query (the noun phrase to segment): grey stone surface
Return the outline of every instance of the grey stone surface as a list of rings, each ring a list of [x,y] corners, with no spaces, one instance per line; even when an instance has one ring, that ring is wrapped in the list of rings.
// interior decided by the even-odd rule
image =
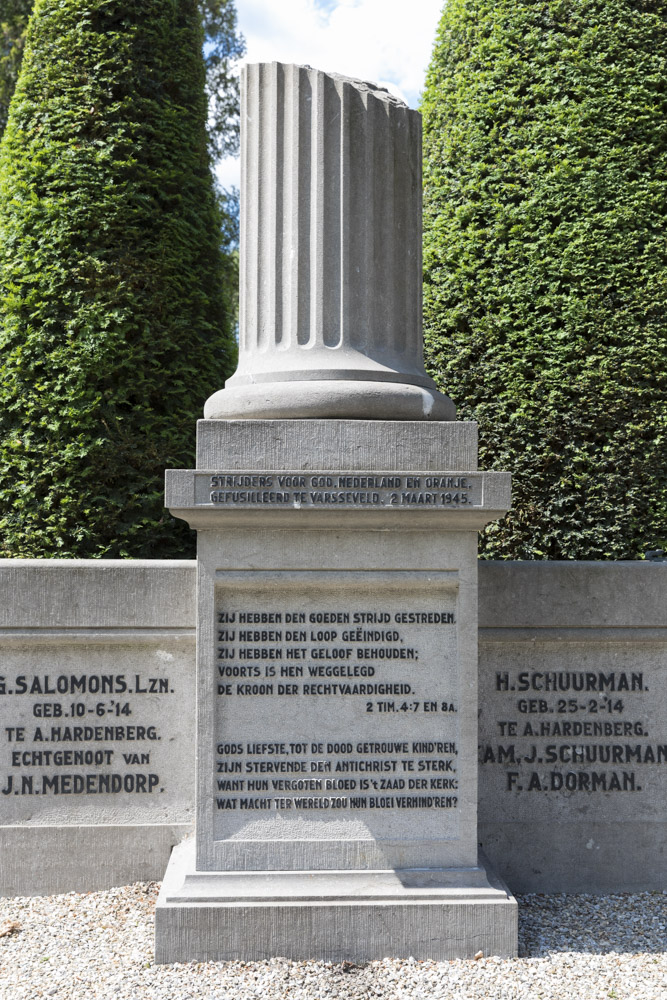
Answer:
[[[272,382],[227,387],[210,397],[204,409],[205,416],[210,419],[277,419],[287,417],[300,419],[321,418],[324,414],[334,419],[348,418],[388,420],[396,413],[396,419],[413,420],[455,420],[455,407],[448,398],[433,388],[390,382],[335,378],[335,369],[326,373],[331,381],[299,378],[279,380]]]
[[[349,547],[338,553],[355,568],[340,571],[311,569],[247,571],[214,570],[212,595],[202,581],[200,603],[205,624],[219,615],[240,617],[246,609],[280,617],[272,641],[245,647],[238,644],[241,627],[236,627],[235,642],[212,642],[218,653],[216,676],[217,696],[211,691],[211,669],[201,670],[200,705],[206,699],[212,710],[199,740],[198,866],[204,870],[231,870],[411,868],[476,865],[476,764],[465,751],[474,739],[474,691],[467,674],[474,671],[474,651],[458,625],[473,608],[467,578],[460,584],[457,571],[413,572],[383,568],[370,558],[367,543],[377,540],[357,536],[357,560]],[[396,617],[414,612],[445,615],[451,622],[418,626],[396,623]],[[353,620],[359,612],[379,618],[383,625],[365,640]],[[240,768],[224,777],[246,776],[240,790],[220,791],[220,766]],[[275,677],[267,682],[267,660],[243,660],[243,652],[275,654]],[[210,567],[216,559],[215,541],[208,532],[201,560]],[[315,551],[326,566],[329,562],[328,539],[315,537]],[[303,638],[285,642],[288,617],[303,624],[290,630]],[[369,659],[376,652],[406,655],[405,659]],[[266,562],[275,562],[271,541],[265,537]],[[215,750],[221,744],[241,751],[228,756]],[[393,559],[406,555],[399,542],[392,546]],[[258,675],[238,679],[239,668]],[[461,546],[452,557],[460,559],[466,547]],[[338,628],[312,622],[336,621]]]
[[[7,630],[30,629],[100,628],[126,630],[134,628],[193,629],[195,610],[194,584],[197,563],[187,560],[156,560],[0,559],[0,589],[4,598],[0,605],[0,638]]]
[[[97,891],[135,882],[162,879],[173,848],[191,832],[191,824],[121,824],[100,825],[0,826],[0,896],[30,896]]]
[[[174,850],[156,907],[156,963],[221,960],[260,960],[280,956],[295,960],[313,958],[334,962],[366,962],[390,956],[411,956],[419,960],[443,960],[474,955],[481,950],[485,955],[514,956],[517,950],[517,903],[499,880],[482,867],[444,873],[396,872],[213,873],[195,876],[192,844],[186,842]]]
[[[608,892],[662,889],[667,880],[667,564],[644,562],[588,563],[542,563],[480,564],[480,838],[487,855],[515,892]]]
[[[616,629],[667,628],[667,563],[646,561],[532,561],[518,562],[481,562],[480,567],[480,629],[502,628],[515,630],[524,627],[547,629]]]
[[[290,528],[297,523],[305,528],[345,528],[404,529],[448,528],[455,531],[477,530],[482,522],[501,517],[509,504],[510,476],[503,473],[468,473],[444,469],[432,476],[417,469],[413,473],[377,474],[367,470],[359,475],[327,469],[306,476],[285,470],[285,474],[260,473],[250,469],[239,473],[219,468],[214,470],[169,470],[166,475],[166,493],[169,509],[196,528],[215,530],[222,510],[227,527]]]
[[[393,467],[400,426],[386,420],[372,436],[363,421],[359,439],[366,455],[374,442],[371,469],[354,471],[337,443],[337,470],[322,468],[318,438],[302,437],[299,449],[285,452],[284,431],[297,441],[299,422],[278,422],[273,439],[268,424],[253,435],[246,430],[243,469],[225,471],[226,424],[217,423],[219,467],[168,473],[166,498],[171,510],[198,528],[198,621],[196,862],[172,861],[158,906],[156,952],[161,962],[190,956],[258,958],[282,950],[291,920],[300,956],[380,957],[388,952],[447,957],[516,948],[516,909],[505,891],[493,891],[478,864],[476,728],[477,530],[509,506],[509,477],[475,472],[421,471],[414,463],[422,454],[433,459],[430,424],[407,425],[413,449],[407,472]],[[426,890],[400,892],[401,881],[411,884],[417,869],[446,890],[437,900]],[[265,884],[276,899],[252,902],[256,885]],[[314,898],[296,899],[305,880],[316,887]],[[453,870],[466,870],[454,890],[450,884]],[[377,884],[393,887],[376,900]],[[277,466],[275,440],[286,465]],[[231,926],[244,928],[232,941]]]
[[[550,663],[585,665],[587,669],[642,671],[648,690],[631,694],[638,713],[621,712],[621,722],[642,722],[650,736],[548,740],[553,746],[594,744],[649,745],[664,743],[667,580],[666,565],[641,562],[609,563],[484,563],[479,563],[480,603],[480,742],[483,747],[517,746],[517,739],[501,737],[497,721],[540,718],[540,713],[514,713],[504,720],[507,694],[495,690],[495,675],[520,665],[541,673]],[[503,874],[514,891],[556,892],[573,891],[609,892],[660,889],[667,883],[667,785],[664,765],[640,765],[650,778],[650,792],[558,793],[559,808],[543,805],[544,796],[512,798],[505,789],[510,761],[482,765],[479,801],[480,838],[495,869]],[[189,700],[194,698],[195,562],[18,560],[0,562],[3,587],[2,621],[3,665],[22,648],[24,657],[52,655],[69,639],[69,652],[88,649],[88,640],[102,628],[108,656],[128,642],[142,655],[156,648],[152,640],[174,640],[174,629],[184,631],[177,644]],[[162,875],[171,844],[190,826],[156,820],[152,813],[141,823],[116,810],[117,826],[105,825],[112,814],[97,806],[98,825],[82,825],[76,818],[78,796],[64,795],[53,813],[55,798],[30,797],[30,820],[0,797],[1,893],[9,895],[93,889]],[[265,534],[247,531],[232,547],[250,570],[262,567]],[[300,531],[284,535],[284,549],[294,567],[308,566],[307,542]],[[426,568],[447,557],[445,548],[435,558],[431,552],[429,531],[415,531],[416,561]],[[14,725],[14,705],[0,696],[0,744],[5,765],[12,749],[4,727]],[[194,720],[178,717],[178,735],[190,747],[194,740]],[[194,804],[191,779],[183,792],[189,817]],[[348,540],[341,551],[341,566],[347,561],[355,540]],[[382,544],[385,532],[369,532],[373,544]],[[14,769],[0,771],[3,788]],[[342,533],[333,531],[332,543],[336,549]],[[34,696],[29,705],[55,700]],[[91,744],[70,744],[79,750]]]
[[[271,471],[292,467],[304,471],[319,468],[335,470],[374,471],[420,468],[427,472],[435,472],[444,468],[474,471],[478,468],[477,425],[472,422],[433,422],[427,436],[422,431],[422,423],[418,421],[341,420],[303,419],[257,420],[251,422],[244,420],[199,420],[197,427],[197,469],[227,468],[233,470],[247,469],[249,455],[253,456],[255,464]]]
[[[272,63],[245,66],[242,72],[242,112],[239,364],[236,374],[205,405],[206,418],[342,418],[398,420],[453,420],[456,408],[425,373],[422,352],[421,265],[421,116],[378,86],[300,66]]]
[[[2,855],[0,893],[47,891],[40,886],[89,889],[117,884],[119,879],[154,877],[159,860],[191,822],[194,761],[191,732],[181,722],[194,712],[194,562],[44,560],[3,560],[0,565],[4,597],[0,622],[0,850]],[[78,844],[78,852],[64,863],[59,845]],[[39,858],[29,850],[41,835]],[[144,838],[146,848],[135,852],[131,846]],[[81,875],[72,877],[78,864]]]
[[[188,822],[191,818],[192,747],[180,724],[185,712],[194,712],[191,681],[193,635],[176,636],[148,633],[125,636],[69,632],[64,637],[50,630],[48,636],[2,638],[1,711],[0,789],[3,822],[42,825],[70,824],[75,825],[136,823],[143,824]]]
[[[248,767],[247,742],[308,743],[307,752],[278,754],[278,761],[288,767],[303,762],[309,776],[319,757],[311,752],[311,743],[352,743],[353,750],[338,754],[324,752],[327,778],[339,762],[369,757],[381,761],[387,754],[358,754],[358,742],[407,741],[411,750],[401,756],[414,760],[405,715],[393,718],[389,730],[376,705],[383,695],[370,695],[375,710],[371,720],[366,713],[368,697],[312,696],[303,689],[310,674],[281,677],[282,670],[304,665],[289,655],[285,633],[279,646],[285,658],[269,696],[237,697],[239,682],[244,688],[248,678],[226,677],[226,663],[241,664],[239,648],[215,641],[216,616],[252,609],[252,614],[282,613],[282,629],[303,612],[306,626],[289,630],[306,634],[288,644],[309,650],[300,655],[312,663],[313,636],[333,630],[313,627],[310,617],[379,610],[393,617],[398,609],[417,607],[430,611],[433,603],[455,609],[459,623],[474,613],[474,568],[456,569],[475,552],[465,533],[439,539],[362,531],[304,532],[295,525],[292,531],[237,530],[232,541],[222,532],[204,531],[200,537],[200,666],[198,758],[200,762],[198,822],[200,863],[207,868],[256,868],[379,867],[395,863],[404,866],[437,865],[437,859],[459,865],[475,864],[476,768],[461,750],[455,766],[460,783],[455,821],[440,821],[440,837],[427,817],[402,840],[407,815],[396,817],[394,808],[365,811],[361,816],[348,808],[306,812],[235,815],[233,821],[216,809],[217,763],[216,746],[221,740],[244,744],[243,767]],[[442,742],[474,740],[474,635],[462,625],[445,672],[435,682],[431,675],[438,661],[429,645],[437,636],[413,637],[410,629],[400,628],[401,640],[422,654],[419,683],[399,700],[433,698],[453,701],[458,711],[447,719],[421,720],[415,738],[433,739],[433,725],[440,729]],[[390,684],[410,679],[409,663],[383,664],[378,679]],[[210,690],[212,653],[215,649],[226,658],[217,660],[218,685],[229,683],[229,696],[215,698]],[[320,641],[326,653],[341,648],[343,628],[339,638]],[[298,694],[278,696],[279,683],[298,686]],[[419,558],[425,569],[415,574],[403,569]],[[454,588],[453,601],[437,590]],[[271,763],[266,753],[260,755],[261,766]],[[259,643],[270,652],[275,644]],[[260,660],[262,681],[265,675],[265,664]],[[442,571],[442,560],[453,569]],[[402,754],[388,754],[395,761]]]
[[[480,509],[488,520],[502,516],[510,501],[510,474],[477,472],[477,426],[473,423],[433,422],[425,434],[423,421],[299,420],[207,421],[198,422],[198,468],[194,477],[190,470],[169,470],[166,474],[166,503],[197,528],[216,528],[220,503],[220,488],[235,490],[248,488],[256,499],[248,502],[225,499],[227,526],[244,527],[261,527],[288,528],[294,525],[294,510],[298,512],[298,523],[309,528],[335,528],[343,516],[346,528],[372,526],[377,529],[406,526],[407,515],[418,529],[450,527],[454,530],[476,530],[480,524]],[[390,484],[378,489],[377,500],[367,501],[375,486],[356,505],[359,513],[353,517],[354,502],[331,502],[331,491],[358,489],[368,476],[401,480],[392,501]],[[328,491],[322,499],[312,502],[318,491]],[[282,502],[277,501],[274,491],[281,491]],[[300,487],[293,482],[301,474]]]
[[[512,892],[549,894],[582,893],[597,895],[640,892],[664,892],[667,881],[666,836],[663,779],[659,796],[662,803],[662,817],[657,820],[614,818],[615,806],[613,801],[599,803],[592,817],[590,808],[582,816],[580,803],[574,797],[556,820],[539,818],[539,803],[535,804],[527,819],[523,809],[515,822],[505,823],[501,819],[487,818],[490,809],[484,807],[487,784],[483,777],[480,787],[480,840],[492,861],[494,871],[502,873]],[[641,816],[644,810],[639,802],[636,815]]]

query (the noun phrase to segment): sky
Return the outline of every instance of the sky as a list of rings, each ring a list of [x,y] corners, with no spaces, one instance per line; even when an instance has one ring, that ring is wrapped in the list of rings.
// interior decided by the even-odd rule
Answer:
[[[250,62],[277,61],[307,64],[321,70],[332,71],[374,82],[386,87],[413,107],[418,105],[444,0],[236,0],[239,29],[246,39],[247,51],[245,60]],[[218,174],[223,187],[239,186],[239,160],[227,159],[219,163]]]

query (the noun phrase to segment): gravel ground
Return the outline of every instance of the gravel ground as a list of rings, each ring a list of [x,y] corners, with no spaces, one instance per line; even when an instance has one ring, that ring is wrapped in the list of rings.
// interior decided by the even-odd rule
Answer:
[[[267,962],[152,965],[153,914],[158,884],[140,883],[103,892],[0,900],[0,999],[15,1000],[54,997],[58,1000],[242,1000],[372,1000],[570,1000],[667,1000],[667,893],[622,894],[603,897],[520,895],[520,958],[508,961],[495,958],[441,963],[388,959],[361,966],[289,961],[279,958]]]

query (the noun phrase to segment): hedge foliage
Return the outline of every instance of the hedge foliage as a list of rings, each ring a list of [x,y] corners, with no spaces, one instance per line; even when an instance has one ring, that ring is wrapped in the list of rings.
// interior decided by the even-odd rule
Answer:
[[[201,21],[196,0],[37,0],[27,37],[26,51],[0,150],[0,555],[16,557],[175,557],[192,553],[191,532],[163,510],[163,468],[192,466],[195,422],[208,395],[219,387],[234,363],[228,300],[232,266],[220,249],[220,223],[208,160]]]
[[[26,31],[34,0],[0,0],[0,136],[5,128],[10,100],[15,87],[22,58]]]
[[[529,559],[637,559],[648,549],[667,545],[667,1],[647,0],[448,0],[440,23],[423,102],[425,141],[425,293],[427,360],[430,371],[458,404],[461,417],[479,420],[482,466],[514,473],[513,511],[485,533],[483,552],[487,557]]]
[[[197,0],[204,31],[204,56],[208,105],[207,129],[210,151],[214,159],[222,155],[238,153],[239,141],[239,80],[235,68],[236,61],[245,53],[245,41],[237,30],[237,18],[234,0]],[[35,0],[0,0],[0,136],[6,124],[8,108],[15,86],[22,58],[26,31]]]

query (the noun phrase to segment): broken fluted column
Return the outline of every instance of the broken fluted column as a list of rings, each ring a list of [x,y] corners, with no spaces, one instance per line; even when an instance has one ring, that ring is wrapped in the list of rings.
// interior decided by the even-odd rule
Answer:
[[[378,86],[299,66],[273,63],[246,66],[243,72],[239,364],[235,375],[205,405],[206,418],[333,418],[435,420],[455,419],[454,405],[425,373],[422,354],[421,257],[421,115]]]

